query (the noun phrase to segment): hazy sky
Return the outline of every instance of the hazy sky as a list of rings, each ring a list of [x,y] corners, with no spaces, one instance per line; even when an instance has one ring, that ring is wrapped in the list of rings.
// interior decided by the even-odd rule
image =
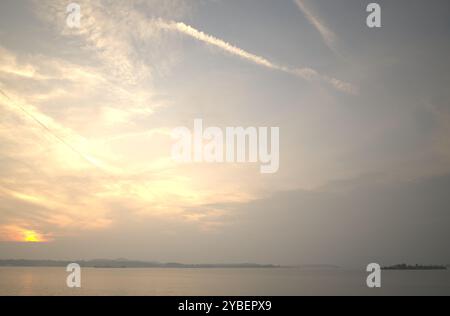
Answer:
[[[66,25],[66,7],[71,1],[35,0],[1,0],[0,13],[0,258],[80,259],[125,257],[131,259],[188,262],[252,262],[285,264],[324,263],[355,265],[373,262],[450,263],[450,2],[446,0],[419,1],[415,0],[378,1],[382,8],[382,29],[371,29],[366,26],[366,7],[371,1],[349,0],[175,0],[75,1],[81,5],[81,27],[73,30]],[[280,171],[275,174],[259,174],[259,164],[177,164],[171,160],[171,131],[178,126],[192,127],[195,118],[202,118],[206,126],[280,126]]]

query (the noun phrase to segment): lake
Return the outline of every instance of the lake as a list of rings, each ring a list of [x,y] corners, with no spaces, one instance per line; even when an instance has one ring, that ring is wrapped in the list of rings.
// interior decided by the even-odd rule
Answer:
[[[103,295],[124,296],[133,295],[156,296],[232,296],[328,295],[450,295],[450,271],[382,271],[382,289],[370,289],[366,287],[366,271],[359,271],[338,269],[334,270],[307,270],[292,268],[268,269],[174,269],[160,268],[126,269],[82,268],[82,287],[78,289],[71,289],[66,286],[66,278],[68,274],[63,266],[59,268],[19,267],[0,267],[0,295],[19,295],[23,296],[60,295]]]

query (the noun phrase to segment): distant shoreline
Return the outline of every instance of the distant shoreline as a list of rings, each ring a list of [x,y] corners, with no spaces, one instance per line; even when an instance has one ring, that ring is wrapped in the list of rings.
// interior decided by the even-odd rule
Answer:
[[[215,264],[188,264],[172,262],[167,263],[147,261],[141,261],[122,259],[118,259],[114,260],[110,259],[76,260],[71,261],[67,260],[38,260],[16,259],[4,259],[0,261],[0,267],[65,267],[72,263],[77,263],[84,268],[113,269],[128,269],[151,268],[180,269],[279,269],[283,268],[311,270],[332,270],[341,269],[341,267],[335,265],[323,264],[282,265],[249,263]],[[416,271],[439,270],[448,270],[449,266],[443,265],[418,265],[399,264],[390,266],[384,266],[380,269],[387,271]]]
[[[420,265],[416,264],[416,265],[399,264],[397,265],[382,267],[382,270],[398,270],[417,271],[436,270],[447,270],[447,267],[443,265]]]
[[[283,266],[270,264],[256,264],[252,263],[230,264],[193,264],[171,263],[149,262],[143,261],[121,260],[109,260],[105,259],[89,260],[76,260],[72,261],[60,260],[34,260],[12,259],[10,260],[0,260],[0,267],[65,267],[71,263],[78,263],[81,267],[90,268],[114,268],[118,269],[123,268],[173,268],[196,269],[202,269],[225,268],[229,269],[248,268],[260,268],[269,269],[280,268]]]
[[[166,263],[147,261],[142,261],[122,259],[115,259],[73,260],[74,261],[65,260],[38,260],[16,259],[4,259],[0,261],[0,267],[65,267],[71,263],[78,263],[81,267],[88,268],[106,268],[110,269],[131,268],[142,268],[193,269],[278,269],[283,268],[312,270],[329,270],[342,269],[339,266],[327,264],[312,264],[290,265],[261,264],[255,263],[234,263],[230,264],[226,263],[222,264],[192,264],[176,263],[172,262]]]

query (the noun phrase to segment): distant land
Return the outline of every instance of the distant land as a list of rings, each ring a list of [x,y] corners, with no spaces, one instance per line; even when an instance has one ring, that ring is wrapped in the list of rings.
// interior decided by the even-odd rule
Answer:
[[[321,270],[331,270],[340,269],[342,268],[336,265],[326,264],[301,264],[303,265],[291,266],[285,266],[291,268],[295,268],[309,270],[316,270],[314,269]]]
[[[266,264],[243,263],[237,264],[193,264],[171,263],[150,262],[142,261],[136,261],[124,259],[118,259],[114,260],[106,259],[84,260],[65,261],[61,260],[36,260],[14,259],[10,259],[8,260],[0,260],[0,267],[65,267],[71,263],[78,263],[81,267],[94,268],[188,268],[192,269],[219,268],[278,268],[282,267],[278,265]]]
[[[214,264],[190,264],[171,262],[165,263],[153,261],[142,261],[120,258],[118,259],[104,259],[82,260],[39,260],[17,259],[0,259],[0,267],[65,267],[71,263],[78,263],[81,267],[92,268],[169,268],[192,269],[208,269],[221,268],[225,269],[260,268],[268,269],[285,268],[312,270],[328,270],[341,269],[340,265],[320,264],[284,265],[250,263]],[[446,265],[423,265],[397,264],[389,266],[383,266],[381,270],[450,270],[450,264]]]
[[[414,265],[402,264],[397,264],[397,265],[382,267],[383,270],[447,270],[447,266],[441,265],[417,265],[419,264]]]

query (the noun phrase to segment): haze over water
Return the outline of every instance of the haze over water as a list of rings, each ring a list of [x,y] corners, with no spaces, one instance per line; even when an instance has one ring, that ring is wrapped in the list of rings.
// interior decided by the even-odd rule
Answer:
[[[295,268],[265,269],[162,269],[158,268],[130,269],[83,268],[82,273],[82,287],[78,289],[71,289],[66,286],[66,280],[67,274],[64,267],[52,268],[33,268],[1,267],[0,272],[0,295],[52,295],[76,295],[101,296],[105,295],[124,296],[132,295],[157,296],[167,295],[172,296],[201,296],[222,295],[226,296],[243,295],[247,296],[312,295],[450,295],[450,271],[382,271],[382,289],[369,289],[366,285],[366,273],[362,271],[338,269],[322,270],[306,270]]]

